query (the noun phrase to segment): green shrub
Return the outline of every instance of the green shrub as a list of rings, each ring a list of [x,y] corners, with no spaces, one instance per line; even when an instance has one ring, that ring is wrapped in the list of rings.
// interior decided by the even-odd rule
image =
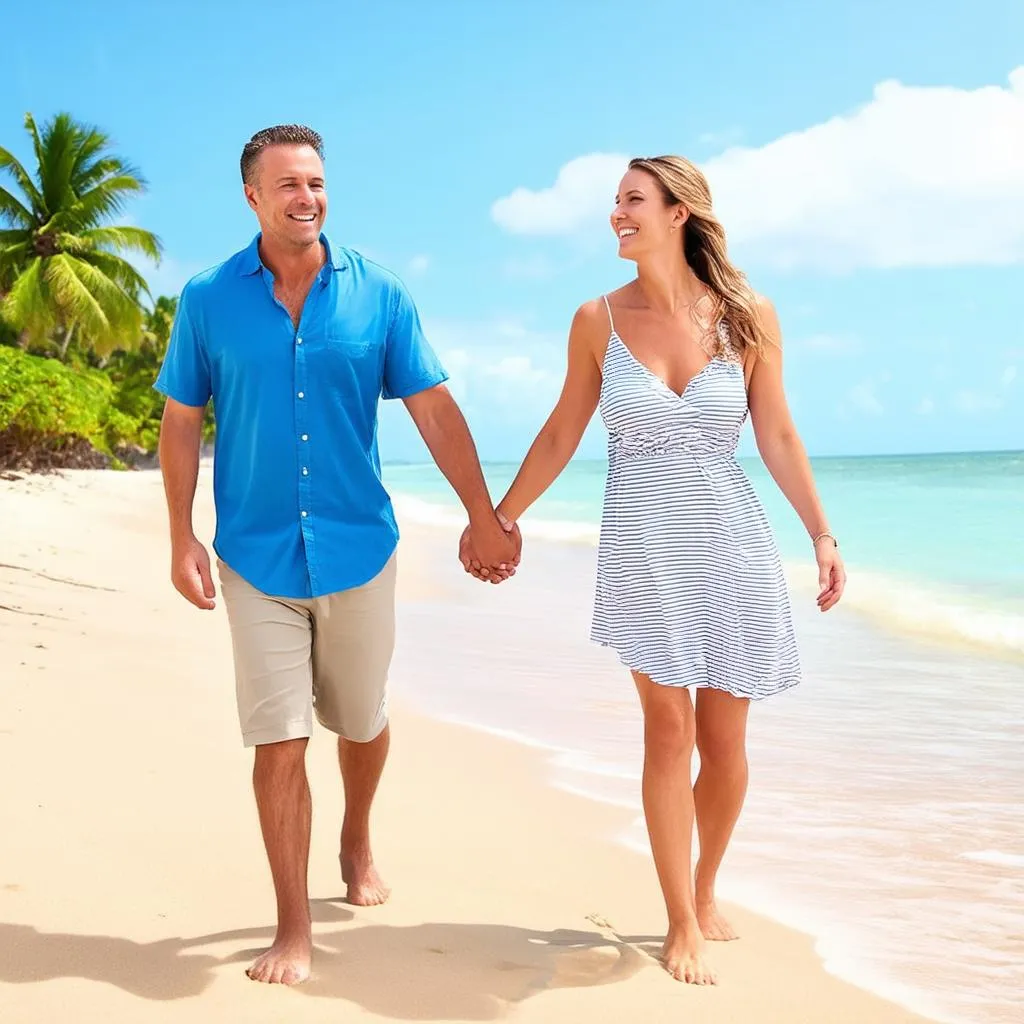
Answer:
[[[46,468],[62,464],[85,465],[119,465],[117,450],[138,444],[141,422],[116,407],[116,386],[101,370],[75,369],[52,359],[30,355],[18,349],[0,346],[0,468]]]

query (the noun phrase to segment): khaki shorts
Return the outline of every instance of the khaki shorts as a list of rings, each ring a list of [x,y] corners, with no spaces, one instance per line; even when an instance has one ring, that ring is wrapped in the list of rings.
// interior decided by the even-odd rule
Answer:
[[[270,596],[256,589],[223,562],[217,562],[232,637],[239,719],[245,747],[307,737],[312,735],[313,713],[325,728],[356,743],[374,740],[387,724],[386,684],[395,639],[395,591],[397,555],[393,555],[379,575],[364,585],[317,598],[295,599]]]

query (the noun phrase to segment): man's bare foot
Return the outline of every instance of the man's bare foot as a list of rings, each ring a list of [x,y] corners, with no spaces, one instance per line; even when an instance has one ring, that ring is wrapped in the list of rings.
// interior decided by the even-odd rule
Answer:
[[[671,927],[665,941],[662,954],[662,963],[666,970],[677,980],[691,984],[704,985],[717,983],[717,975],[704,958],[703,942],[697,922],[676,928]]]
[[[255,960],[245,973],[251,980],[273,984],[297,985],[305,981],[310,977],[312,950],[311,936],[307,932],[294,937],[284,936],[277,938],[271,948]]]
[[[702,933],[705,939],[715,941],[728,941],[738,939],[738,935],[725,917],[719,911],[715,901],[713,897],[709,900],[696,902],[696,915]]]
[[[382,880],[375,867],[370,852],[356,848],[350,856],[343,847],[340,858],[342,877],[347,886],[347,899],[350,904],[361,906],[370,906],[384,904],[390,895],[390,889]]]

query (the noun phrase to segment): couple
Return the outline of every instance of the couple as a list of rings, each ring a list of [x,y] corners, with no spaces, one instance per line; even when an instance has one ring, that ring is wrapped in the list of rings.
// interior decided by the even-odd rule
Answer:
[[[818,607],[826,612],[841,596],[846,577],[783,393],[779,328],[771,304],[755,295],[730,262],[702,173],[678,156],[630,162],[610,217],[621,256],[637,263],[637,279],[578,310],[571,326],[565,388],[506,496],[493,507],[467,425],[444,383],[448,377],[425,338],[410,294],[391,273],[322,234],[327,204],[321,137],[307,127],[290,125],[262,130],[243,147],[240,175],[260,232],[247,248],[186,284],[156,388],[167,396],[159,453],[170,515],[173,584],[193,605],[210,610],[216,597],[210,558],[191,528],[204,407],[213,398],[217,424],[214,472],[217,568],[230,626],[243,743],[255,747],[253,779],[258,813],[276,893],[278,920],[275,942],[246,972],[252,980],[293,985],[309,977],[312,948],[307,883],[311,806],[304,761],[314,717],[336,735],[346,808],[340,834],[340,869],[352,904],[377,905],[390,895],[372,860],[368,817],[390,744],[385,684],[394,644],[397,526],[380,474],[376,437],[378,399],[401,399],[470,518],[458,552],[467,573],[497,584],[516,573],[522,543],[516,521],[562,472],[598,407],[609,433],[609,471],[600,540],[592,639],[615,650],[634,678],[645,720],[644,807],[654,859],[669,915],[662,963],[681,982],[714,983],[702,942],[736,937],[715,906],[715,880],[746,791],[745,730],[749,703],[797,683],[799,663],[779,555],[759,502],[732,454],[749,409],[760,454],[806,527],[819,569]],[[691,867],[691,837],[696,822],[701,858]],[[693,745],[700,753],[701,773],[690,782]]]

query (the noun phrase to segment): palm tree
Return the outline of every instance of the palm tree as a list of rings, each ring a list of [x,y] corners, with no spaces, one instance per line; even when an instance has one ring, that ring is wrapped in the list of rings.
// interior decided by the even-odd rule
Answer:
[[[166,352],[177,310],[178,297],[161,295],[155,301],[152,309],[145,313],[141,342],[141,347],[151,351],[157,362],[161,361]]]
[[[35,179],[10,152],[0,146],[0,169],[13,178],[17,192],[0,187],[0,314],[27,344],[40,345],[54,340],[63,358],[76,334],[79,345],[100,355],[134,344],[141,335],[143,312],[140,302],[150,294],[143,276],[122,254],[138,253],[158,262],[163,248],[154,234],[134,226],[107,223],[122,211],[127,200],[145,191],[145,183],[136,169],[108,151],[110,138],[93,126],[82,125],[63,112],[46,124],[40,134],[31,113],[24,120],[32,141],[37,165]]]

